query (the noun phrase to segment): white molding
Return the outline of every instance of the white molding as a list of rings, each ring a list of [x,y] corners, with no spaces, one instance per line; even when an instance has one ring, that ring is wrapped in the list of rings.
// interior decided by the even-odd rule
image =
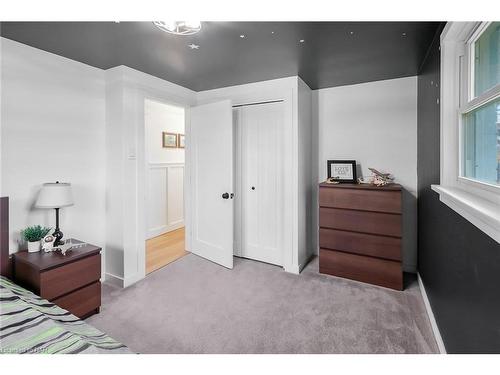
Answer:
[[[135,283],[144,278],[144,275],[143,276],[141,272],[139,272],[129,277],[122,277],[108,273],[104,274],[106,275],[105,281],[109,284],[121,288],[125,288]]]
[[[439,350],[440,354],[447,354],[447,352],[438,326],[429,301],[423,281],[419,273],[417,273],[418,282],[426,311],[430,321],[432,330]]]
[[[115,286],[122,288],[124,287],[124,281],[123,277],[117,276],[113,274],[107,272],[106,274],[105,272],[105,279],[104,281],[109,284]]]
[[[440,129],[441,133],[440,154],[440,185],[433,185],[432,189],[440,195],[440,200],[481,230],[500,243],[500,189],[496,186],[469,179],[461,176],[462,161],[461,120],[461,113],[476,108],[485,103],[485,101],[500,95],[498,88],[491,89],[477,98],[471,100],[463,91],[468,86],[467,71],[467,62],[468,51],[467,46],[472,35],[477,31],[481,24],[477,22],[448,22],[441,35],[441,108]],[[460,107],[461,100],[465,103]]]
[[[492,238],[500,244],[500,204],[492,202],[455,187],[447,187],[439,185],[431,185],[432,189],[439,194],[440,201],[444,203]]]
[[[148,164],[151,169],[155,168],[159,168],[178,167],[184,167],[185,165],[185,163],[179,162],[150,162]]]
[[[168,209],[167,212],[166,223],[152,227],[148,227],[146,235],[147,235],[146,240],[153,238],[172,231],[176,230],[185,226],[185,210],[182,219],[176,221],[172,221],[168,214]],[[169,190],[168,185],[170,177],[169,173],[171,169],[179,168],[183,170],[184,176],[185,176],[185,163],[181,162],[149,162],[147,168],[150,170],[155,170],[162,169],[166,170],[166,180],[165,185],[167,200],[167,208],[168,206],[168,198]],[[184,178],[182,182],[185,186],[185,178]],[[148,210],[147,212],[148,216],[150,213]],[[148,179],[148,185],[150,182]]]

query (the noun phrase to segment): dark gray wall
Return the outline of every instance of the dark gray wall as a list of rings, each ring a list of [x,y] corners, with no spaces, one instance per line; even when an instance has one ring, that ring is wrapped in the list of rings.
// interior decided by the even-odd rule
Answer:
[[[430,185],[439,183],[440,166],[439,143],[440,134],[439,105],[437,101],[439,96],[440,63],[439,36],[434,41],[421,68],[418,80],[418,246],[418,267],[422,278],[446,348],[449,353],[500,353],[500,245],[440,201],[437,193],[432,191]]]

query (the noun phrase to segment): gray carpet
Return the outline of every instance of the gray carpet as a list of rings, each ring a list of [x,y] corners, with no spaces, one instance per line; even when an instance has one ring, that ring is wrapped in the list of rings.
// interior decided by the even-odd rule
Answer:
[[[141,353],[437,353],[437,348],[416,279],[410,281],[404,293],[334,277],[319,274],[317,258],[312,261],[300,275],[287,274],[279,267],[235,257],[234,270],[229,270],[190,254],[151,274],[130,288],[122,289],[103,284],[103,306],[100,314],[87,319],[89,323],[130,347],[133,351]]]

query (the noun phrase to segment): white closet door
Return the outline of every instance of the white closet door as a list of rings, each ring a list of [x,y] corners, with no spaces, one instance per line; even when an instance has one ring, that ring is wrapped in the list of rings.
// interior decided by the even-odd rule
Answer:
[[[240,194],[241,200],[241,235],[241,256],[274,264],[282,265],[283,222],[283,206],[284,202],[283,185],[283,137],[284,115],[283,102],[245,106],[240,108],[239,125],[241,160],[240,158],[241,178]]]

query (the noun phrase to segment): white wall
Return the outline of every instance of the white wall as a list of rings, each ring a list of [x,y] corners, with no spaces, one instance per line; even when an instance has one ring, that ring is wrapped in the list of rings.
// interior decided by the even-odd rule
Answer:
[[[164,148],[162,144],[162,132],[178,133],[185,134],[185,111],[183,107],[173,106],[153,100],[145,99],[145,116],[146,138],[148,157],[148,163],[184,163],[184,149],[180,148]]]
[[[417,164],[417,77],[403,78],[316,90],[313,93],[313,111],[317,111],[315,128],[318,153],[318,181],[326,180],[326,160],[331,159],[355,159],[360,166],[363,176],[370,176],[368,166],[381,170],[391,172],[406,191],[403,198],[404,211],[403,232],[404,269],[408,271],[415,271],[417,263],[416,230]],[[315,217],[317,228],[317,213]],[[317,202],[317,188],[315,193]]]
[[[103,71],[95,68],[6,39],[2,38],[1,84],[2,88],[1,117],[1,129],[2,195],[10,196],[10,248],[12,252],[19,250],[19,231],[27,225],[36,224],[55,226],[55,215],[53,210],[41,210],[32,207],[42,183],[59,180],[72,183],[75,205],[61,210],[61,228],[66,238],[73,237],[104,247],[105,241],[105,125],[105,84]]]

